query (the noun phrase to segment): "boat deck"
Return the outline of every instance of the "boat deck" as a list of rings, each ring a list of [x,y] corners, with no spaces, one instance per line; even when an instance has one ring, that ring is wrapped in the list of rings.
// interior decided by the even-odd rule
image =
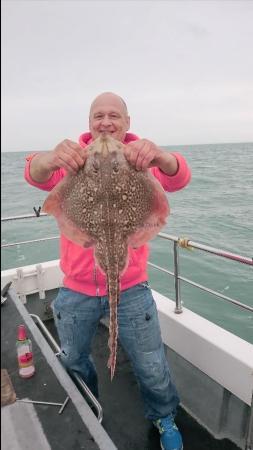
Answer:
[[[69,400],[60,415],[60,406],[26,403],[25,400],[59,403],[64,403],[68,395],[58,380],[27,327],[28,335],[32,341],[36,372],[34,376],[28,379],[21,378],[18,373],[16,350],[16,337],[18,325],[25,322],[8,296],[6,303],[1,308],[1,367],[7,369],[11,381],[18,400],[14,403],[1,407],[2,425],[2,449],[38,450],[57,449],[87,449],[96,450],[100,448],[96,443],[81,419],[73,403]]]
[[[100,395],[99,401],[103,408],[103,420],[102,425],[118,450],[160,450],[159,437],[157,430],[143,416],[143,408],[137,384],[130,363],[123,349],[119,345],[117,364],[115,376],[111,383],[109,373],[106,366],[108,355],[108,331],[105,325],[101,324],[94,340],[93,353],[100,381],[99,387]],[[32,340],[36,373],[34,377],[25,380],[19,377],[18,372],[15,347],[17,326],[24,321],[9,295],[2,308],[2,367],[7,369],[12,381],[18,399],[30,399],[63,403],[68,394],[57,378],[30,332],[29,333]],[[71,399],[67,404],[62,414],[58,414],[60,407],[17,402],[1,408],[3,416],[9,416],[4,412],[11,408],[20,407],[20,413],[24,412],[23,419],[15,422],[13,430],[16,434],[16,440],[20,435],[18,429],[30,424],[25,422],[25,407],[33,408],[48,442],[48,447],[42,445],[41,450],[47,450],[47,448],[54,450],[77,450],[82,449],[91,450],[101,448],[94,440],[92,435],[81,418]],[[184,450],[238,450],[236,446],[228,440],[216,440],[180,407],[176,422],[182,433],[184,442]],[[10,442],[12,438],[7,425],[2,434],[2,449],[9,449],[34,450],[33,441],[35,435],[29,432],[30,444],[19,439],[19,448]],[[53,337],[58,341],[53,319],[44,322]],[[35,295],[32,295],[30,305],[39,298]],[[87,408],[87,402],[83,398],[83,403]],[[36,449],[40,450],[40,447],[36,445]],[[14,419],[15,414],[11,414]]]
[[[107,367],[108,349],[107,345],[108,337],[108,329],[102,323],[94,340],[93,351],[93,355],[99,376],[100,382],[99,386],[100,396],[99,400],[103,408],[104,417],[103,426],[119,450],[160,450],[159,435],[156,429],[143,416],[143,407],[137,383],[128,358],[123,349],[119,346],[115,376],[111,383]],[[230,440],[216,440],[194,420],[181,408],[179,408],[176,422],[183,436],[184,444],[184,450],[239,450]],[[55,332],[53,321],[47,325],[53,335]]]

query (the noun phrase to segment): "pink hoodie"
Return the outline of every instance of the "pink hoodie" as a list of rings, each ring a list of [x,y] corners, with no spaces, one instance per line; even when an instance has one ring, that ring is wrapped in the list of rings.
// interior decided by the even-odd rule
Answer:
[[[60,236],[60,266],[65,276],[63,282],[65,286],[75,291],[83,293],[92,296],[103,296],[107,294],[106,287],[106,277],[96,265],[94,259],[93,252],[93,248],[85,249],[69,240],[63,235]],[[149,252],[149,246],[146,244],[137,249],[129,248],[129,263],[128,267],[121,278],[121,290],[127,289],[135,285],[148,279],[147,270],[147,263]],[[159,181],[163,187],[167,192],[173,192],[181,189],[189,183],[191,178],[191,173],[183,156],[175,152],[171,153],[177,158],[178,164],[178,172],[173,176],[168,176],[162,172],[156,166],[150,169],[153,174]],[[35,182],[30,175],[30,164],[33,157],[36,153],[26,157],[25,178],[28,183],[36,187],[46,191],[52,190],[57,183],[66,175],[66,171],[61,168],[57,170],[52,174],[51,178],[44,183]],[[89,132],[81,135],[79,139],[79,143],[83,148],[93,140]],[[132,133],[127,133],[124,142],[125,144],[132,141],[140,139]]]

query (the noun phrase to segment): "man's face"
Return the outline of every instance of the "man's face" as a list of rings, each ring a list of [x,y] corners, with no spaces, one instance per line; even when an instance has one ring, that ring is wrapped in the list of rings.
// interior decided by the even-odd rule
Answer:
[[[104,94],[97,98],[93,103],[91,107],[89,121],[89,125],[91,134],[93,139],[95,139],[105,132],[111,135],[115,139],[120,141],[124,141],[125,135],[129,128],[130,121],[126,108],[124,104],[119,97],[109,94]]]

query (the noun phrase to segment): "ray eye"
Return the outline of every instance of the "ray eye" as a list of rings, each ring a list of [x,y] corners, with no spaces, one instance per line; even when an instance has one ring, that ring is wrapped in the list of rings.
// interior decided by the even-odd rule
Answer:
[[[99,170],[99,164],[95,159],[93,162],[93,169],[96,174]]]
[[[116,173],[119,171],[119,163],[117,161],[113,161],[112,166],[113,171]]]

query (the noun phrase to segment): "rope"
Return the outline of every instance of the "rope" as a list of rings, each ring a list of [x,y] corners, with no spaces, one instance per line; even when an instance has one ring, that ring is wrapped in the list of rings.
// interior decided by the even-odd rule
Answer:
[[[188,250],[192,250],[194,248],[189,245],[190,240],[186,238],[179,238],[177,242],[180,247]]]

